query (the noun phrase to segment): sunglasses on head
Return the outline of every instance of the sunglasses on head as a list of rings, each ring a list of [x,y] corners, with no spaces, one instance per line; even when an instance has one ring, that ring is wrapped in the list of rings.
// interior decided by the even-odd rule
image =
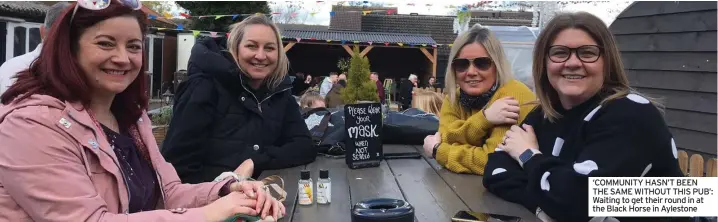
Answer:
[[[102,10],[107,8],[111,4],[111,0],[78,0],[71,17],[71,21],[73,20],[76,13],[80,6],[85,9],[96,11],[94,10]],[[119,0],[119,3],[125,6],[134,10],[138,10],[142,8],[142,5],[139,0]]]
[[[487,70],[491,67],[492,63],[492,62],[491,58],[487,57],[479,57],[471,59],[463,58],[458,58],[453,60],[451,65],[455,72],[463,72],[467,71],[472,64],[478,69],[483,71]]]

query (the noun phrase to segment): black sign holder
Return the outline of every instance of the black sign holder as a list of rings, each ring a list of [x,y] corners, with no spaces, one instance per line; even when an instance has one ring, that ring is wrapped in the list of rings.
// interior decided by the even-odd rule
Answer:
[[[383,126],[382,107],[380,103],[360,103],[358,104],[348,104],[344,106],[345,118],[346,146],[345,159],[349,168],[354,169],[372,167],[378,167],[383,157],[382,130]]]

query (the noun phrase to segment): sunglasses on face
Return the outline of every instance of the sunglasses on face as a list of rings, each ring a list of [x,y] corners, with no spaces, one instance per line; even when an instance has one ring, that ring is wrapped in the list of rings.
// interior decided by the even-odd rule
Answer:
[[[77,3],[73,11],[70,22],[72,21],[79,7],[86,9],[96,11],[94,10],[99,10],[106,9],[110,4],[112,0],[77,0]],[[132,9],[137,10],[141,9],[142,5],[139,0],[119,0],[120,4]]]
[[[471,59],[463,58],[458,58],[453,60],[451,65],[455,72],[459,72],[458,73],[467,71],[472,64],[473,64],[473,66],[480,70],[484,71],[489,69],[490,68],[492,64],[492,60],[488,57],[479,57]]]
[[[594,45],[585,45],[575,48],[571,48],[566,46],[560,45],[554,45],[549,48],[548,52],[548,56],[551,61],[555,63],[562,63],[567,61],[571,57],[574,52],[579,60],[585,63],[591,63],[596,62],[599,58],[601,54],[602,50],[600,46]]]

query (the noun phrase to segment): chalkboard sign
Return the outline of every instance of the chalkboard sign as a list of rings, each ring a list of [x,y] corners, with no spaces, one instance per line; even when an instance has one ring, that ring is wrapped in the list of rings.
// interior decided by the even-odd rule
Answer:
[[[347,104],[344,109],[345,113],[346,147],[346,162],[349,168],[353,169],[369,167],[378,167],[383,157],[383,152],[381,134],[383,124],[382,119],[382,108],[380,103],[361,103],[359,104]]]

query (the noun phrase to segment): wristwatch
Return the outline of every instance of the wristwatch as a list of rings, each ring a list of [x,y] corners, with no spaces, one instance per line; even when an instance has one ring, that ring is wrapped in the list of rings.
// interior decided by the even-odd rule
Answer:
[[[533,156],[537,154],[541,154],[541,152],[534,149],[528,149],[519,155],[519,164],[523,167],[524,164],[530,160]]]
[[[432,154],[432,158],[436,159],[436,155],[439,147],[440,145],[440,143],[436,143],[433,148]]]

